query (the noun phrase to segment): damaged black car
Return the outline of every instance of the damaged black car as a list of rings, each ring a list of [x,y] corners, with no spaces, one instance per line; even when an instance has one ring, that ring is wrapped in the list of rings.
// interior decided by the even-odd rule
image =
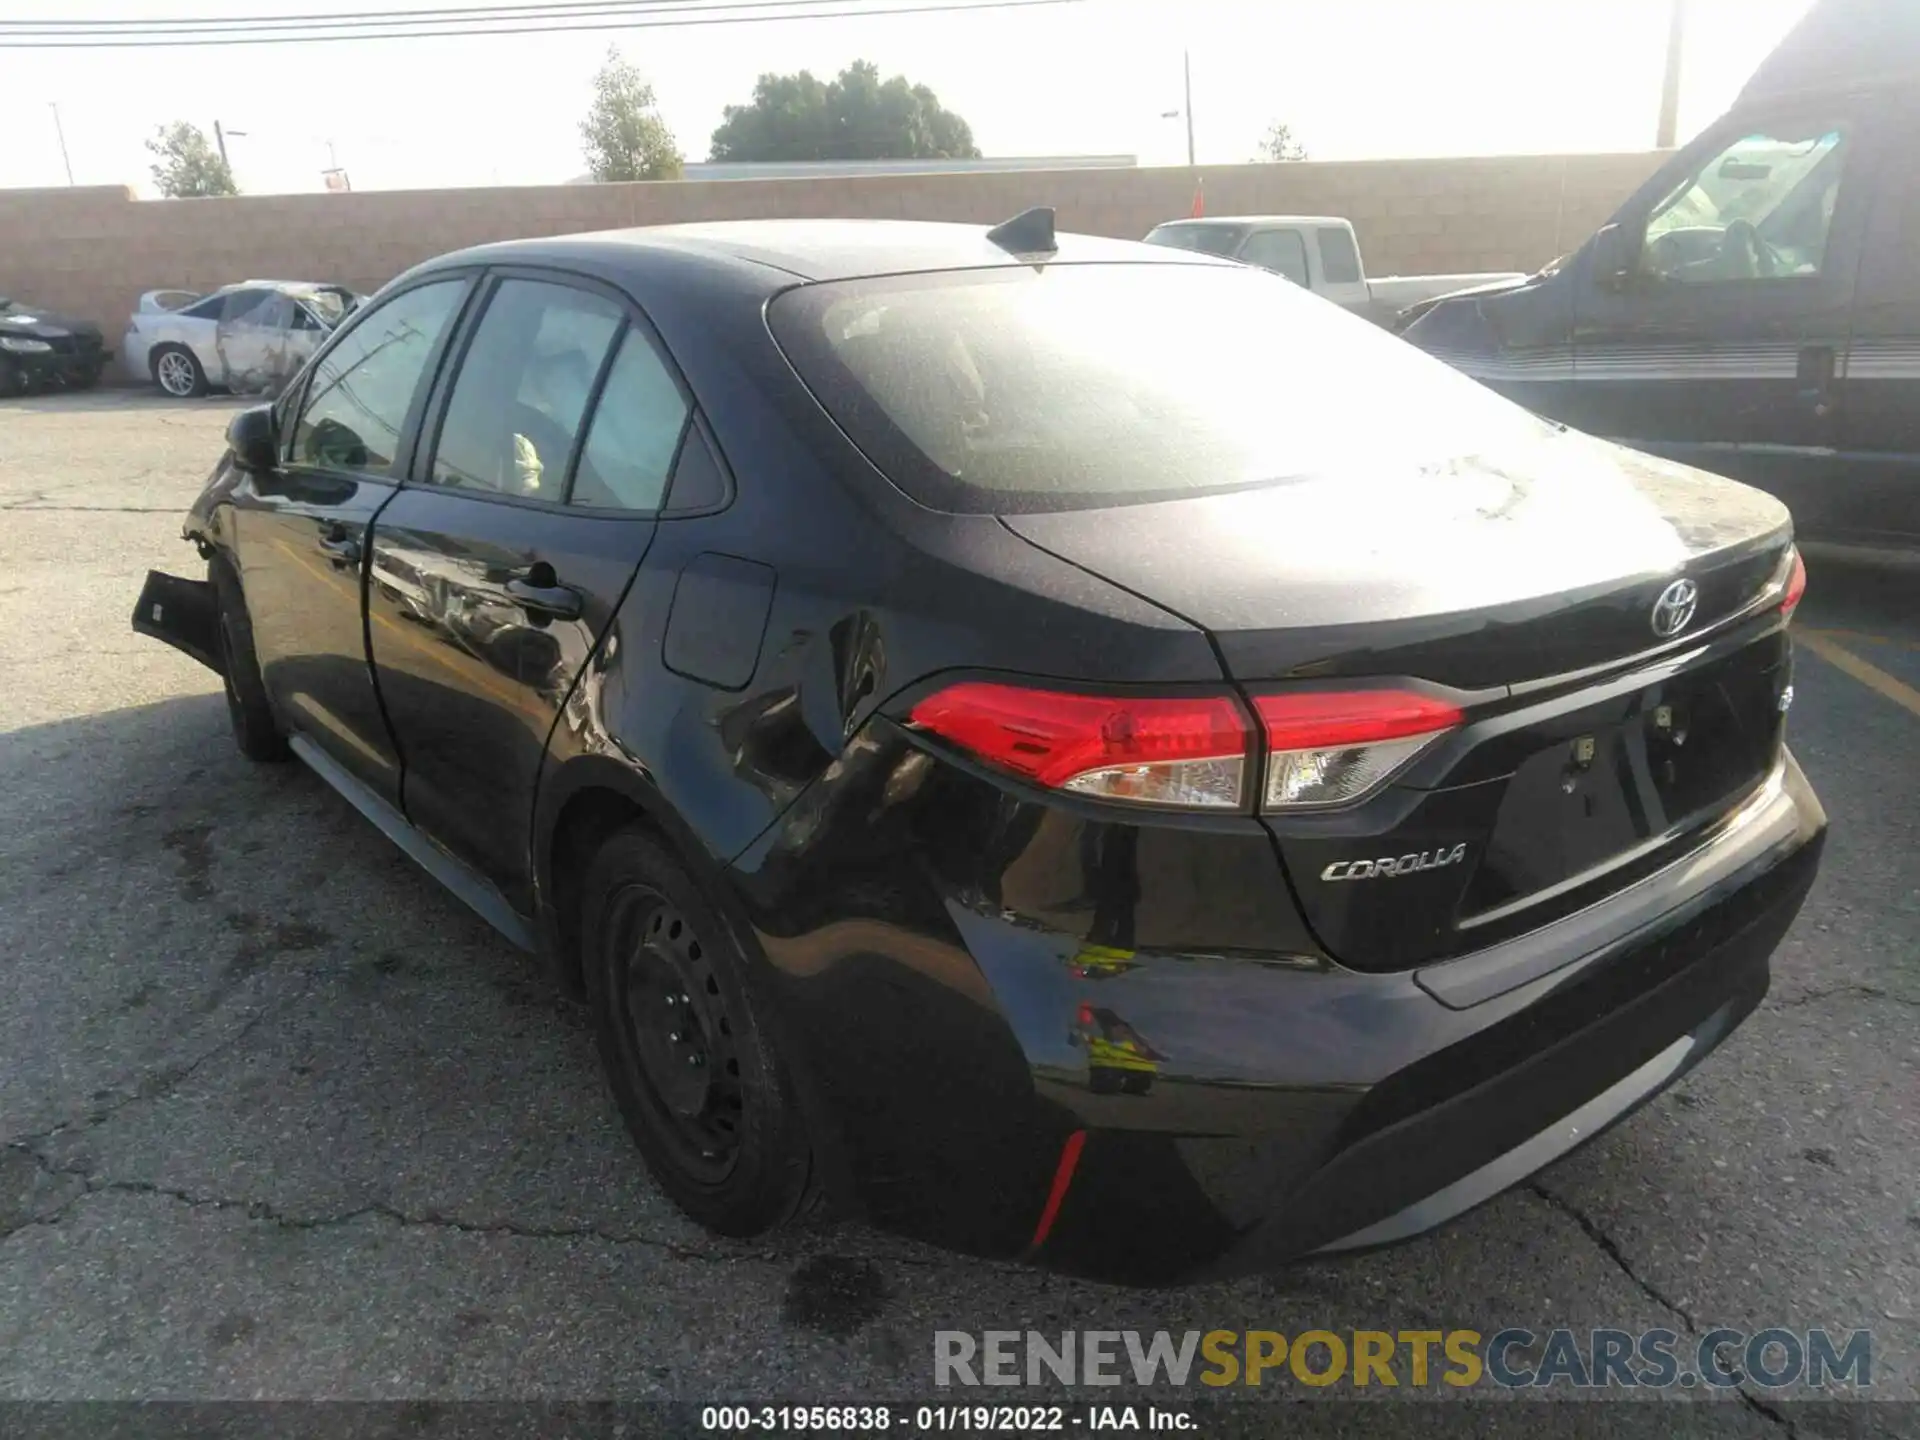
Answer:
[[[819,220],[685,226],[484,246],[417,266],[349,316],[273,404],[244,411],[185,527],[206,574],[149,577],[133,623],[219,672],[240,750],[260,762],[297,757],[587,1005],[614,1100],[661,1189],[711,1230],[746,1236],[839,1207],[949,1247],[1138,1282],[1257,1267],[1396,1241],[1449,1221],[1623,1119],[1700,1063],[1754,1010],[1819,864],[1827,818],[1785,741],[1802,567],[1785,508],[1757,491],[1547,423],[1379,329],[1269,274],[1182,250],[1058,234],[1039,210],[996,228]]]

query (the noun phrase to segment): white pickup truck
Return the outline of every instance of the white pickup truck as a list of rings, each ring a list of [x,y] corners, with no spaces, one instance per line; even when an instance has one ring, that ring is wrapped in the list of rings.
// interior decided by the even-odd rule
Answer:
[[[1520,282],[1528,277],[1520,273],[1453,274],[1369,279],[1365,273],[1353,228],[1347,220],[1336,217],[1296,216],[1235,216],[1172,221],[1157,226],[1144,238],[1150,243],[1192,250],[1234,259],[1277,273],[1327,299],[1391,329],[1401,311],[1435,297],[1482,285]]]

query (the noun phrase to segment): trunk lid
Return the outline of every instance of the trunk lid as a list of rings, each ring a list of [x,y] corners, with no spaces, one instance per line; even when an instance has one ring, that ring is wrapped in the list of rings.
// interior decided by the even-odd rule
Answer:
[[[1345,809],[1265,815],[1308,920],[1332,955],[1356,969],[1403,969],[1493,943],[1559,918],[1669,862],[1750,796],[1778,760],[1790,658],[1779,614],[1759,603],[1779,581],[1790,545],[1790,520],[1776,500],[1731,482],[1567,432],[1521,451],[1393,473],[1335,475],[1160,503],[1002,518],[1027,541],[1167,607],[1211,635],[1230,678],[1252,695],[1306,685],[1412,681],[1449,692],[1467,718],[1378,792]],[[1669,637],[1653,629],[1655,606],[1682,579],[1696,588],[1693,615]]]

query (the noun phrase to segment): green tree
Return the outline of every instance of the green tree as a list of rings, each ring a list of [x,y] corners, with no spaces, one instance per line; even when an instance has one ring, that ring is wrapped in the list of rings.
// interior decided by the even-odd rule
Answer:
[[[1289,125],[1282,123],[1274,123],[1259,144],[1255,162],[1279,162],[1302,161],[1309,159],[1306,149],[1294,138]]]
[[[721,125],[713,132],[711,154],[714,161],[759,162],[952,158],[979,158],[968,122],[944,108],[926,85],[912,85],[901,75],[882,82],[877,66],[857,60],[826,84],[804,70],[792,75],[761,74],[749,104],[726,106]]]
[[[178,121],[157,128],[154,137],[146,141],[146,148],[157,158],[151,169],[154,182],[162,195],[171,198],[237,195],[239,191],[228,163],[211,144],[204,132],[189,122]]]
[[[589,172],[595,181],[606,182],[676,179],[683,173],[683,157],[668,126],[657,112],[654,92],[637,67],[624,59],[616,46],[609,48],[607,59],[594,78],[594,98],[580,127]]]

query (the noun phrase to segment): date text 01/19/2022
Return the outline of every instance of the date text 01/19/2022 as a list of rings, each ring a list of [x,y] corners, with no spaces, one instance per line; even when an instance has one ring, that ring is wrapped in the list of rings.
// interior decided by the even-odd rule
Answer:
[[[1193,1419],[1186,1411],[1123,1404],[1070,1407],[1058,1405],[787,1405],[771,1406],[707,1406],[701,1410],[701,1429],[720,1432],[761,1431],[871,1433],[899,1430],[905,1433],[1027,1433],[1136,1430],[1176,1432],[1193,1430]]]

